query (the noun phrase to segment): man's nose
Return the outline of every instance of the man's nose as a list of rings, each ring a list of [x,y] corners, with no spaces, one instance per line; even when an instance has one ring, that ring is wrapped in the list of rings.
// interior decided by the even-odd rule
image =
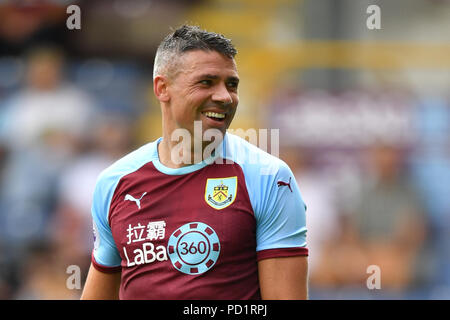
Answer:
[[[212,99],[214,101],[219,102],[226,105],[231,104],[233,101],[232,97],[225,84],[220,84],[218,85],[217,85],[213,94]]]

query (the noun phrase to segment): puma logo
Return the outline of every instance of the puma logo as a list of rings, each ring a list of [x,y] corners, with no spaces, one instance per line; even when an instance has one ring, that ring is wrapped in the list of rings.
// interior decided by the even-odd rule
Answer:
[[[140,208],[141,210],[141,204],[140,202],[142,199],[147,193],[148,192],[144,192],[139,199],[134,198],[134,197],[129,194],[126,194],[124,200],[125,201],[129,200],[130,201],[134,201],[136,204],[139,210]]]
[[[290,182],[285,182],[281,181],[281,180],[277,182],[278,187],[283,186],[288,186],[290,191],[292,192],[291,185],[290,187],[291,178],[290,176],[289,181]]]

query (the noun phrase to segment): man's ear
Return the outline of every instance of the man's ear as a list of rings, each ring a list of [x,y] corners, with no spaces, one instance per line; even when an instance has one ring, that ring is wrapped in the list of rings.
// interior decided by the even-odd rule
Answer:
[[[168,90],[168,79],[163,76],[159,75],[154,78],[153,83],[154,92],[158,100],[162,102],[169,102],[170,98],[170,96]]]

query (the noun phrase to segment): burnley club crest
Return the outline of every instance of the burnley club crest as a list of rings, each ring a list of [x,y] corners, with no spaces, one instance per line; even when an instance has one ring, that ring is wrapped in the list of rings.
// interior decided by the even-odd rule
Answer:
[[[220,210],[226,208],[234,202],[236,196],[237,188],[237,176],[232,177],[222,178],[215,178],[207,179],[205,191],[205,199],[206,203],[216,210]]]

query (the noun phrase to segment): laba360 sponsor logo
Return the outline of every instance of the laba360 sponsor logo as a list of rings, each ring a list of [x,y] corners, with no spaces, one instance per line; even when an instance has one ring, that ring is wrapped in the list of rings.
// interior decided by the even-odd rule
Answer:
[[[170,237],[168,243],[167,248],[162,245],[156,245],[150,241],[164,240],[165,236],[165,229],[166,225],[165,221],[157,221],[155,222],[149,222],[147,225],[139,223],[136,225],[129,224],[127,230],[127,243],[123,247],[123,253],[129,267],[152,263],[156,261],[164,261],[168,260],[168,254],[174,267],[180,272],[191,275],[204,273],[209,270],[215,265],[220,253],[220,242],[217,234],[211,227],[201,222],[194,222],[186,224],[177,229]],[[126,246],[135,243],[140,243],[140,246],[133,250]]]
[[[147,264],[152,263],[157,260],[158,261],[163,261],[168,260],[166,248],[164,246],[160,245],[155,248],[154,243],[148,242],[141,245],[143,247],[133,250],[134,256],[133,261],[130,261],[127,252],[126,247],[123,247],[124,254],[126,258],[127,262],[127,267],[131,267],[137,265]]]
[[[156,245],[150,241],[163,240],[165,237],[165,229],[166,225],[165,221],[156,221],[150,222],[147,225],[139,223],[133,226],[129,223],[127,230],[127,245],[134,243],[142,243],[141,246],[131,251],[129,248],[127,251],[127,246],[123,246],[123,252],[127,262],[127,267],[152,263],[156,261],[164,261],[168,259],[166,248],[162,245],[154,246]]]

